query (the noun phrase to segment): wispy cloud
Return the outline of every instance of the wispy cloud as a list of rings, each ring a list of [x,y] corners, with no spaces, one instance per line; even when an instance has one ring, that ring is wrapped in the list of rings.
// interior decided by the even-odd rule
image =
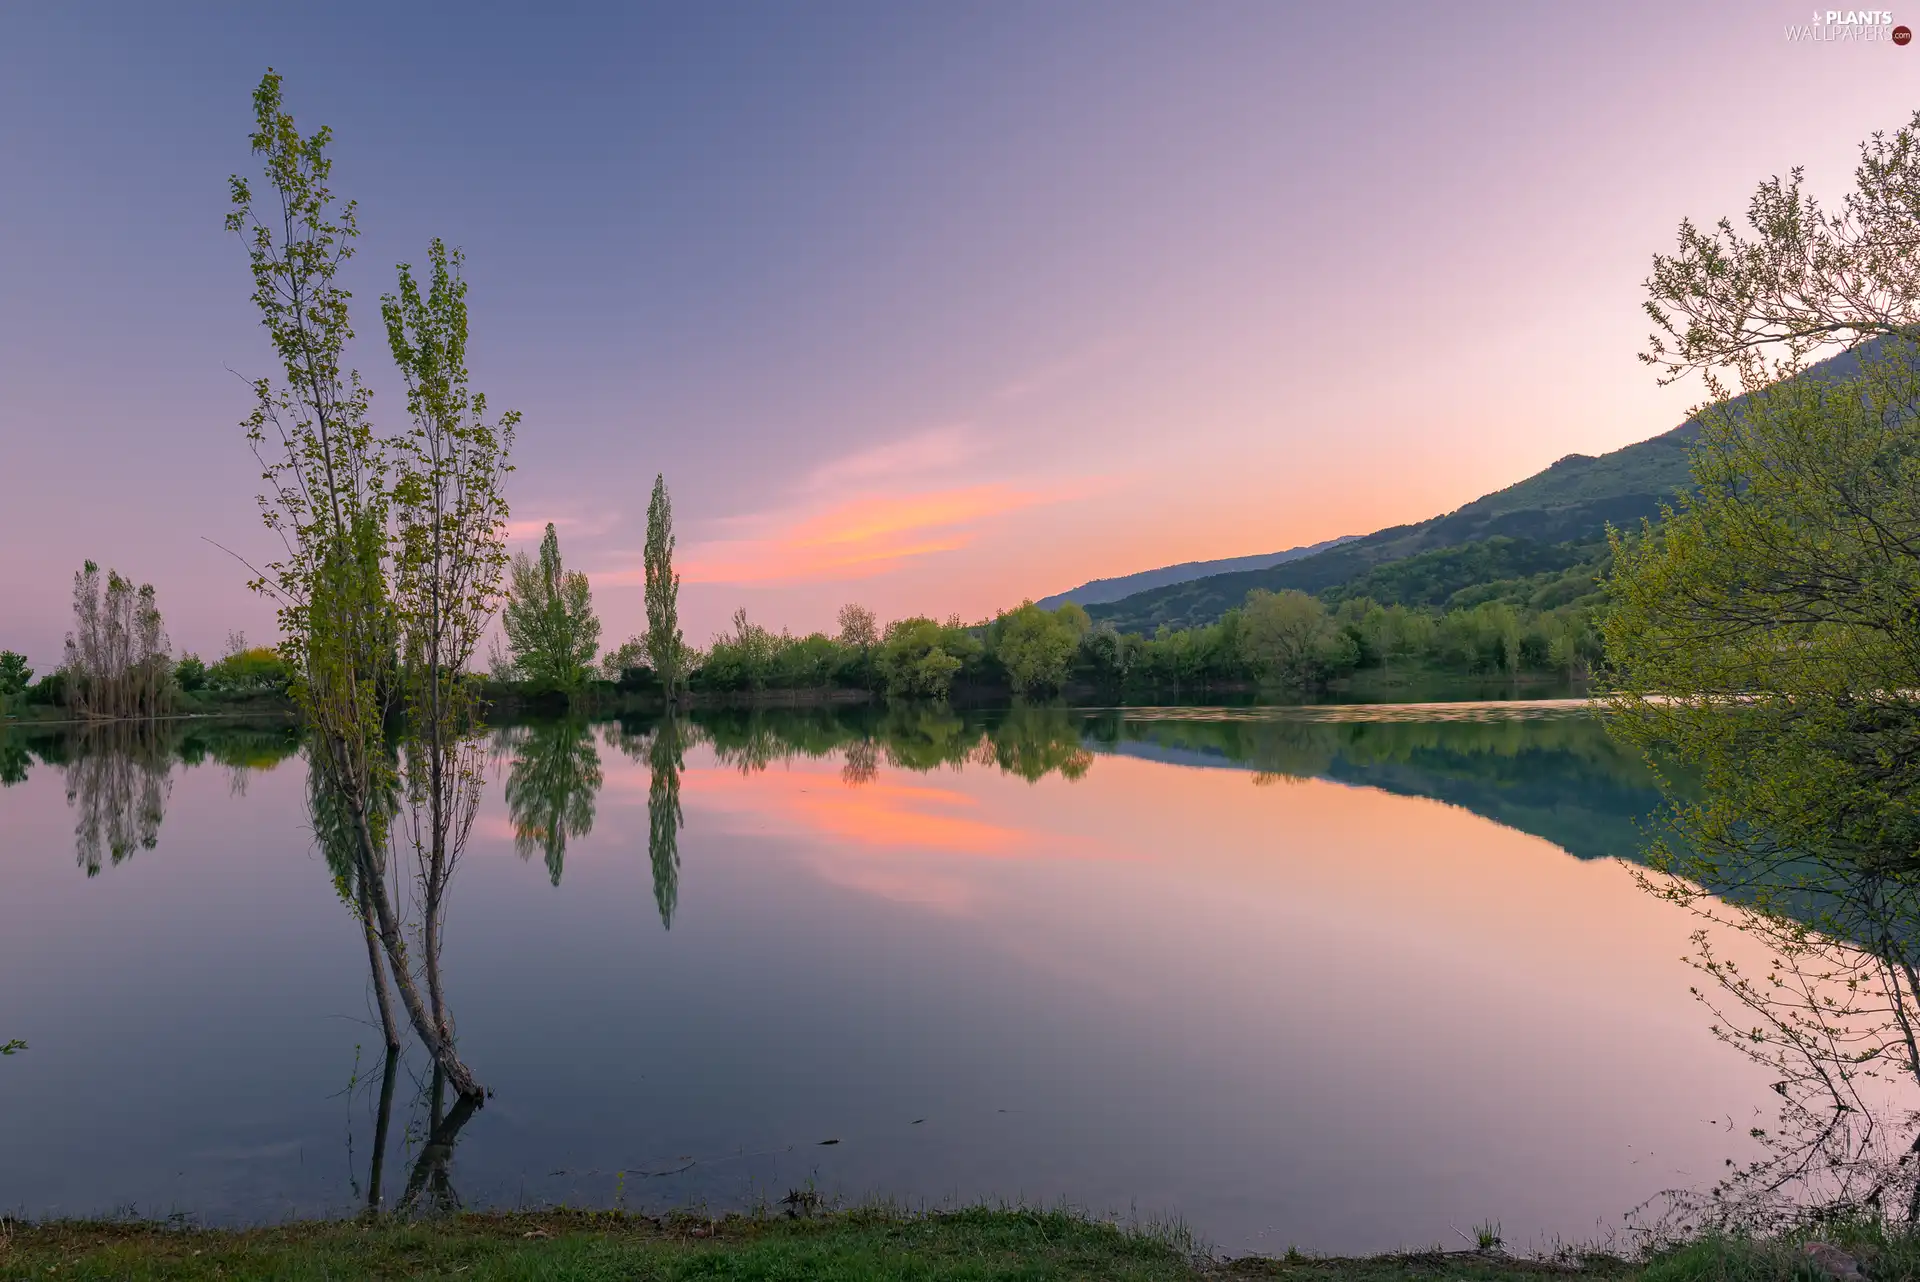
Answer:
[[[506,526],[506,534],[509,542],[538,540],[544,533],[545,526],[550,523],[554,525],[558,534],[589,538],[610,532],[621,524],[621,516],[617,513],[604,513],[590,516],[576,516],[549,514],[509,520]]]
[[[814,469],[807,477],[806,488],[814,490],[840,489],[898,482],[950,470],[980,453],[983,447],[977,433],[966,423],[924,430],[899,440],[850,454]]]

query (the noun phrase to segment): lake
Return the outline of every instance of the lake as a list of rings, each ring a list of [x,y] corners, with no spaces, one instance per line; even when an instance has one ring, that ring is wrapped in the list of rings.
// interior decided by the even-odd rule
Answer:
[[[417,1050],[386,1076],[362,938],[310,830],[306,763],[284,727],[191,725],[113,744],[58,737],[0,740],[0,1036],[31,1043],[0,1066],[0,1208],[30,1215],[132,1213],[223,1223],[353,1211],[370,1196],[378,1157],[382,1204],[775,1207],[794,1189],[923,1205],[1011,1198],[1184,1223],[1233,1253],[1451,1245],[1492,1219],[1516,1249],[1606,1238],[1646,1198],[1714,1180],[1770,1094],[1760,1072],[1711,1037],[1683,958],[1692,919],[1636,886],[1630,865],[1659,794],[1576,702],[1327,708],[705,713],[680,724],[553,722],[494,731],[487,792],[446,913],[445,969],[464,1059],[495,1094],[452,1135]]]

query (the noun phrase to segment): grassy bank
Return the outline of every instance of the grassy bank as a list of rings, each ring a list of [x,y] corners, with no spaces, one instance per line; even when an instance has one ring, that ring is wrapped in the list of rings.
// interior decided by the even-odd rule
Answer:
[[[518,1214],[468,1214],[422,1222],[311,1222],[244,1230],[198,1230],[147,1223],[0,1223],[0,1278],[149,1280],[415,1278],[476,1280],[753,1279],[1111,1279],[1120,1282],[1201,1279],[1292,1279],[1296,1282],[1515,1282],[1560,1277],[1588,1277],[1655,1282],[1784,1282],[1821,1278],[1797,1242],[1701,1241],[1636,1264],[1599,1254],[1543,1262],[1470,1252],[1411,1253],[1349,1259],[1297,1256],[1220,1260],[1203,1256],[1181,1233],[1123,1228],[1063,1212],[975,1209],[921,1216],[869,1209],[804,1218],[668,1218],[558,1211]],[[1857,1256],[1868,1280],[1920,1277],[1920,1246],[1911,1239],[1891,1241],[1869,1228],[1834,1235]]]

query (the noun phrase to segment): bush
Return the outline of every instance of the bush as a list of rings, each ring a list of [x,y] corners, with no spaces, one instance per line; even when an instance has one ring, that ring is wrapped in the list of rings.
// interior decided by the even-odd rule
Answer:
[[[48,673],[25,691],[21,702],[28,705],[52,706],[66,703],[67,673],[63,667]]]
[[[188,693],[196,692],[204,688],[208,681],[208,667],[196,654],[186,654],[176,665],[174,671],[174,679],[181,691]]]
[[[228,694],[255,694],[284,692],[290,683],[291,673],[278,650],[270,647],[252,647],[230,653],[206,670],[205,688],[210,692]]]

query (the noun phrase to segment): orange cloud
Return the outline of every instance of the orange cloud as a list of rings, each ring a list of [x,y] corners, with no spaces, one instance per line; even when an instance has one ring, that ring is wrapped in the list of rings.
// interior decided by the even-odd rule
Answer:
[[[767,537],[713,541],[690,551],[681,573],[688,583],[772,583],[869,576],[887,571],[907,562],[969,546],[979,534],[981,523],[1014,511],[1080,497],[1082,486],[1063,486],[1047,490],[989,484],[895,496],[860,496],[808,515],[770,518],[783,527]],[[600,577],[610,582],[622,582],[622,572]]]

